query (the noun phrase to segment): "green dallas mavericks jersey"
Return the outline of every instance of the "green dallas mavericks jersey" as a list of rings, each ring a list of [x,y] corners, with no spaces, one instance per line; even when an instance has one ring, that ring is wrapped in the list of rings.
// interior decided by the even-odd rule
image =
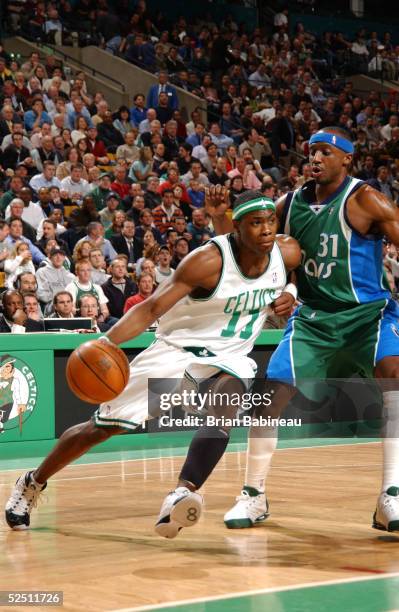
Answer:
[[[358,304],[374,302],[390,298],[389,288],[383,273],[383,248],[381,236],[362,236],[351,227],[347,219],[345,205],[349,196],[363,183],[357,179],[347,177],[335,193],[321,203],[316,202],[314,181],[309,181],[301,188],[287,195],[285,222],[285,232],[299,241],[302,252],[302,263],[297,272],[297,279],[299,298],[313,309],[332,311],[339,309],[347,309]]]

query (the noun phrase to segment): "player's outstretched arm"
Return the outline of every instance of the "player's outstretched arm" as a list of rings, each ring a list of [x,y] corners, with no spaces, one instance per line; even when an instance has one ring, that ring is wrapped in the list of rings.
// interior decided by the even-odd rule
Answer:
[[[229,189],[220,185],[211,185],[205,188],[205,211],[211,216],[214,230],[217,235],[226,234],[232,232],[234,228],[231,219],[225,214],[230,205],[229,194]]]
[[[180,264],[171,280],[165,283],[151,296],[128,311],[106,334],[109,340],[116,344],[120,344],[143,333],[147,328],[168,311],[181,299],[192,292],[196,288],[213,289],[218,283],[222,267],[222,259],[218,248],[214,244],[209,244],[193,252]]]
[[[214,230],[217,235],[226,234],[235,230],[231,218],[227,216],[226,212],[230,206],[229,195],[229,191],[227,188],[220,185],[207,187],[205,190],[205,211],[211,216]],[[286,198],[286,194],[276,201],[276,214],[278,219],[281,220]]]
[[[287,272],[290,272],[290,282],[287,288],[291,285],[290,291],[283,291],[279,297],[274,301],[273,308],[276,315],[281,316],[286,316],[291,314],[292,308],[296,300],[295,277],[294,270],[300,265],[301,259],[301,251],[299,243],[292,237],[285,235],[278,235],[276,240],[281,252]]]

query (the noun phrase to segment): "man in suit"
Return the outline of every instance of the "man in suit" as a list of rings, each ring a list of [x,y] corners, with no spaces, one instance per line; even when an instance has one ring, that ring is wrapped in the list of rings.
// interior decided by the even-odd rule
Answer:
[[[11,137],[13,143],[6,147],[2,155],[1,162],[2,160],[2,165],[5,170],[10,169],[14,170],[19,163],[23,162],[27,165],[32,166],[33,163],[31,158],[29,149],[23,146],[23,135],[18,133],[13,133]]]
[[[2,298],[3,314],[0,314],[0,333],[14,333],[37,332],[44,331],[43,323],[29,318],[24,310],[22,294],[18,291],[14,290],[9,290],[4,292]]]
[[[169,107],[173,110],[171,111],[178,109],[179,103],[176,89],[168,83],[168,73],[165,71],[160,71],[158,77],[158,84],[151,86],[147,95],[147,108],[156,108],[158,105],[159,97],[160,93],[167,93],[169,100]]]
[[[108,309],[111,317],[121,318],[123,315],[123,310],[125,302],[127,298],[137,293],[137,286],[129,276],[128,277],[126,262],[124,258],[117,258],[110,264],[109,271],[111,272],[111,276],[102,286],[103,291],[108,299]]]
[[[12,127],[14,123],[21,123],[21,119],[15,112],[11,105],[5,105],[2,109],[0,117],[0,143],[4,137],[12,133]]]
[[[141,241],[135,237],[135,223],[130,219],[126,219],[123,224],[121,234],[112,236],[110,240],[112,245],[117,253],[120,254],[126,255],[128,259],[128,264],[134,264],[142,255],[143,245]]]

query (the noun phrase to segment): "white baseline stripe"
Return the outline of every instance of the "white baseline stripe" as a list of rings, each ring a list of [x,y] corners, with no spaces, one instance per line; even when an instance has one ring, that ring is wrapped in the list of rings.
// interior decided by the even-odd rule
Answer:
[[[169,455],[164,455],[157,457],[148,457],[129,459],[125,459],[121,458],[117,460],[83,463],[73,463],[67,466],[68,468],[73,467],[77,467],[121,463],[158,460],[170,459],[183,457],[185,455],[178,455],[173,454]],[[318,449],[338,446],[355,446],[371,444],[381,444],[380,440],[375,441],[350,443],[326,444],[306,446],[299,446],[283,448],[277,448],[275,452],[280,452],[293,450],[310,449]],[[14,471],[18,471],[20,468],[6,468],[0,470],[0,474],[4,472]],[[226,454],[234,454],[246,452],[246,448],[242,450],[230,451],[226,451]],[[105,453],[109,452],[114,453],[119,451],[103,451]],[[31,459],[36,459],[36,457],[31,458],[26,458],[27,462]],[[127,449],[121,452],[129,452]],[[246,444],[244,442],[236,444]],[[11,459],[11,461],[15,461],[17,459]]]
[[[172,606],[176,607],[191,604],[207,602],[220,601],[255,595],[274,593],[311,588],[324,586],[344,584],[359,582],[364,582],[390,578],[399,578],[399,572],[392,572],[377,576],[367,577],[362,576],[356,577],[306,583],[300,583],[283,587],[274,587],[262,589],[245,591],[211,597],[196,598],[177,601],[173,601],[163,604],[107,610],[107,612],[138,612],[150,610],[161,610]]]

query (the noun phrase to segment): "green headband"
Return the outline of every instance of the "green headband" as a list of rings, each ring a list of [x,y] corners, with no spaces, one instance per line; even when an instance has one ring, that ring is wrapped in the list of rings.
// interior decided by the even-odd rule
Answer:
[[[274,202],[270,199],[261,197],[241,204],[234,209],[232,215],[232,220],[237,220],[246,214],[259,210],[264,211],[269,210],[275,212],[276,208]]]

